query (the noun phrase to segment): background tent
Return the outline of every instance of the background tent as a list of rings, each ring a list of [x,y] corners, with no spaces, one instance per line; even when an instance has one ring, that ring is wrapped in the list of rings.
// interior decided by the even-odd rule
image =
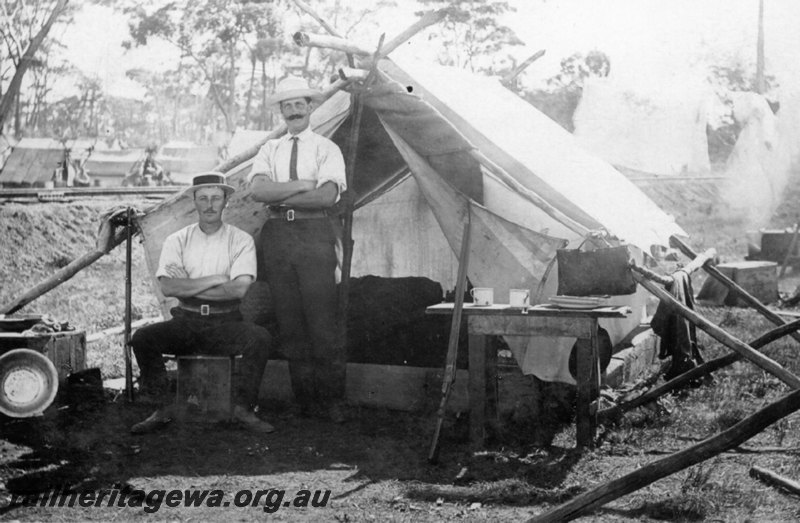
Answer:
[[[181,141],[171,141],[161,147],[155,157],[156,161],[170,174],[170,178],[177,184],[189,184],[194,175],[213,169],[219,161],[217,146],[203,146]]]
[[[64,153],[64,145],[57,140],[46,138],[22,138],[12,149],[0,174],[0,184],[9,187],[43,187],[45,183],[52,179],[54,171],[63,159]],[[94,139],[66,140],[66,147],[71,149],[71,160],[80,160],[86,157],[91,146],[97,149],[105,148],[105,144]]]
[[[705,174],[710,171],[706,130],[707,120],[706,97],[702,89],[692,90],[685,87],[665,89],[652,93],[645,93],[619,86],[607,78],[588,78],[585,84],[579,104],[573,116],[574,132],[577,142],[591,152],[616,166],[656,175]]]
[[[482,239],[472,247],[469,278],[474,286],[494,287],[498,301],[504,300],[510,286],[539,290],[538,300],[555,293],[555,270],[546,278],[546,268],[555,256],[555,248],[566,243],[577,245],[588,231],[604,229],[644,252],[654,244],[665,245],[670,234],[686,234],[622,174],[576,145],[572,136],[537,110],[492,79],[449,68],[402,64],[382,59],[378,83],[365,94],[353,187],[358,205],[354,217],[353,276],[372,274],[385,277],[424,276],[453,289],[465,206],[478,209]],[[570,380],[565,361],[574,339],[518,339],[508,340],[523,371],[547,379]],[[179,194],[159,205],[140,220],[148,264],[154,273],[165,236],[197,219],[190,199]],[[256,236],[266,216],[262,205],[252,201],[244,181],[251,164],[248,160],[228,172],[228,181],[238,188],[226,212],[226,220]],[[338,92],[311,115],[315,131],[330,137],[344,149],[350,130],[349,95]],[[640,322],[645,297],[636,295],[619,299],[635,308],[632,317],[606,326],[616,342]]]
[[[743,126],[734,147],[726,162],[725,173],[728,182],[723,189],[722,196],[731,207],[745,214],[748,218],[748,226],[755,229],[766,225],[772,213],[779,205],[788,180],[793,151],[796,145],[792,143],[792,133],[786,131],[788,126],[785,120],[782,126],[763,96],[748,92],[732,93],[734,119]]]
[[[84,166],[92,180],[94,185],[111,186],[121,186],[124,178],[138,161],[143,160],[144,156],[144,149],[126,149],[122,150],[94,151]]]

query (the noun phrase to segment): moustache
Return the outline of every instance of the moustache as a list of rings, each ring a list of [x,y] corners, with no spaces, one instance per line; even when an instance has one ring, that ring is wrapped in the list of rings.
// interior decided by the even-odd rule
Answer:
[[[304,118],[304,115],[294,114],[296,115],[291,115],[286,118],[288,120],[298,120]]]

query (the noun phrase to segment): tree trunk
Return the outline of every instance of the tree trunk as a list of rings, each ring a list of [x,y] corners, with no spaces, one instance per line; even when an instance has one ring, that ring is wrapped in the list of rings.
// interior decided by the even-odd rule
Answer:
[[[20,60],[5,95],[0,100],[0,129],[5,122],[15,100],[17,98],[21,88],[22,80],[37,51],[40,47],[55,21],[63,12],[69,0],[58,0],[56,5],[50,14],[42,27],[32,39]]]
[[[251,74],[244,113],[244,127],[247,128],[250,117],[250,112],[251,108],[256,66],[256,60],[254,56],[251,61]]]

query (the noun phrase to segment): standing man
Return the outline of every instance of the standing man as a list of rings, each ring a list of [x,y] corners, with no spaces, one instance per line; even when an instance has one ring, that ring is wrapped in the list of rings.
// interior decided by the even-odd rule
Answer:
[[[179,298],[179,305],[171,310],[172,320],[140,328],[130,341],[140,370],[140,385],[142,393],[161,398],[167,397],[167,379],[162,354],[167,353],[176,355],[201,354],[227,355],[242,354],[241,374],[237,379],[233,417],[250,430],[264,433],[273,432],[273,427],[256,416],[253,410],[257,402],[259,388],[267,361],[271,337],[266,329],[243,321],[239,308],[241,299],[256,276],[256,253],[253,238],[245,232],[222,221],[223,211],[234,188],[228,184],[221,173],[211,172],[194,177],[191,189],[199,221],[168,236],[163,245],[156,273],[163,295]],[[131,427],[134,433],[150,432],[170,422],[173,416],[169,406],[158,410],[145,420]]]
[[[276,94],[269,101],[278,105],[288,128],[287,135],[267,142],[256,155],[249,178],[254,200],[266,203],[270,214],[262,229],[261,238],[267,279],[276,312],[283,351],[288,360],[293,392],[302,412],[321,414],[337,423],[344,421],[345,368],[346,357],[337,326],[337,309],[335,236],[328,210],[335,204],[346,187],[345,166],[341,151],[332,141],[313,132],[309,126],[313,104],[322,102],[322,93],[310,88],[304,78],[288,77],[279,83]]]

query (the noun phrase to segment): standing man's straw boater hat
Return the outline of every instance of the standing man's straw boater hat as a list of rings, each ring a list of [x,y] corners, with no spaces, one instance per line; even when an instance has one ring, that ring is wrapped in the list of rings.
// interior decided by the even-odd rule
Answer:
[[[319,103],[323,101],[323,95],[321,91],[310,88],[307,80],[303,78],[295,76],[289,76],[278,83],[276,91],[272,96],[268,98],[267,103],[269,105],[277,104],[286,100],[297,98],[302,98],[309,97],[315,102]]]
[[[207,187],[221,187],[227,196],[235,192],[235,188],[227,183],[225,177],[222,173],[213,171],[194,176],[192,184],[187,190],[193,194],[199,189]]]

